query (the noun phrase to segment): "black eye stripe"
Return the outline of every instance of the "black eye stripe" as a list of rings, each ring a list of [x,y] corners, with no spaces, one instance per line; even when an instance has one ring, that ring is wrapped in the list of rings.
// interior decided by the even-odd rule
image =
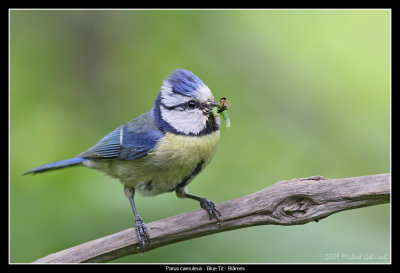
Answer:
[[[197,107],[197,105],[196,101],[192,100],[188,102],[187,101],[187,106],[191,109],[193,109]]]
[[[200,106],[196,101],[192,100],[187,102],[171,106],[167,106],[163,103],[159,103],[165,108],[171,110],[176,108],[189,109],[201,108],[201,104]],[[189,104],[189,103],[193,101],[195,103],[194,107],[190,107]]]

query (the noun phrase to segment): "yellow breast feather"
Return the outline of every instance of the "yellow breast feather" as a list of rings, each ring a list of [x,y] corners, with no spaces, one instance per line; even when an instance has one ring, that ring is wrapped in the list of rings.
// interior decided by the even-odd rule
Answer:
[[[196,164],[201,160],[205,160],[205,164],[208,164],[216,150],[220,135],[220,131],[216,131],[208,135],[197,137],[199,136],[192,136],[178,135],[167,132],[163,139],[151,154],[157,155],[154,157],[164,161],[162,162],[163,166],[167,161],[173,161],[172,164],[180,164],[192,166]]]

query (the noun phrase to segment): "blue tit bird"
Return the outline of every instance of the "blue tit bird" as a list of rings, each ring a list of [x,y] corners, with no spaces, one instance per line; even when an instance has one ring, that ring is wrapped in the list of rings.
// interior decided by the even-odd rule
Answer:
[[[90,168],[96,169],[114,178],[118,178],[124,186],[124,191],[130,202],[134,214],[136,231],[139,242],[139,247],[143,250],[150,241],[150,237],[145,224],[139,215],[134,202],[134,196],[136,191],[145,196],[151,196],[174,191],[179,198],[190,198],[200,202],[200,206],[209,212],[210,220],[214,218],[220,223],[221,215],[214,203],[205,198],[189,194],[186,186],[209,164],[215,153],[220,136],[220,119],[212,114],[212,108],[217,105],[209,88],[196,76],[192,72],[182,69],[176,69],[163,82],[159,93],[152,108],[148,111],[127,123],[115,129],[90,148],[73,158],[59,161],[40,166],[28,171],[22,174],[37,173],[79,165],[83,165]]]

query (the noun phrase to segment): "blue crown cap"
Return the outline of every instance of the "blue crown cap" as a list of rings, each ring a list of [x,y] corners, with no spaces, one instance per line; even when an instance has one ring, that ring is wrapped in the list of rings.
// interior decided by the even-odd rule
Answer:
[[[190,71],[183,69],[176,69],[175,71],[171,73],[167,80],[171,85],[173,91],[181,94],[187,96],[194,96],[200,86],[204,86],[205,85],[201,80],[201,79],[196,76]]]

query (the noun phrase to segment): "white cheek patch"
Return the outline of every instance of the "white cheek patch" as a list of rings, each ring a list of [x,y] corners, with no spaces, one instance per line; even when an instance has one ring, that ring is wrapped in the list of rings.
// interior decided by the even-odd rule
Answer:
[[[162,119],[164,120],[171,126],[176,130],[182,133],[187,134],[197,134],[201,132],[205,128],[206,124],[207,118],[200,109],[193,110],[189,110],[181,111],[174,109],[167,109],[161,105],[160,107]]]

